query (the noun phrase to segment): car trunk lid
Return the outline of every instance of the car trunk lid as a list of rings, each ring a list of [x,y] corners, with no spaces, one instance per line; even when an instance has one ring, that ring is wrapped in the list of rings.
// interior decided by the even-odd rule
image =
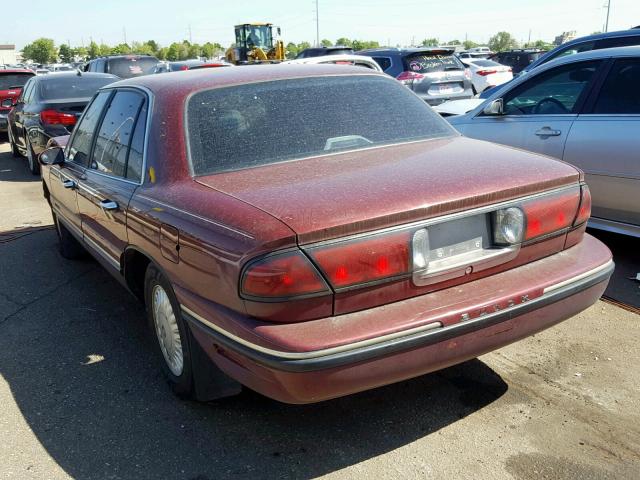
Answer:
[[[338,153],[259,167],[198,177],[196,181],[246,202],[274,216],[296,232],[301,245],[387,228],[497,203],[571,184],[578,184],[580,172],[570,165],[545,157],[506,147],[460,137],[453,137]]]

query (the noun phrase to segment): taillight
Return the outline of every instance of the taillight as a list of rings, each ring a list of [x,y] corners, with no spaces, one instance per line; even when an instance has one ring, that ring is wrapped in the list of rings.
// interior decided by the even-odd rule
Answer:
[[[469,68],[465,68],[464,73],[465,77],[470,80],[472,76],[471,77],[471,72]]]
[[[310,248],[306,250],[333,286],[337,288],[345,287],[388,279],[410,273],[410,253],[411,231],[405,231],[377,235]]]
[[[571,190],[543,196],[524,202],[522,206],[526,219],[526,226],[524,238],[525,241],[573,226],[580,201],[580,190],[576,188]]]
[[[326,293],[332,293],[325,282],[306,256],[301,251],[294,251],[265,257],[249,264],[245,270],[241,282],[241,292],[243,296],[265,298],[277,298],[286,299],[299,296]]]
[[[180,71],[184,71],[189,70],[189,67],[187,65],[183,65],[180,67]]]
[[[59,124],[59,125],[72,126],[76,124],[77,118],[74,114],[72,114],[61,112],[55,110],[49,109],[50,110],[45,110],[40,113],[40,116],[42,123],[50,125]]]
[[[581,190],[581,199],[580,204],[576,218],[573,224],[576,226],[588,221],[591,215],[591,209],[592,201],[590,191],[587,185],[582,185]]]
[[[410,71],[405,71],[401,73],[396,77],[397,80],[406,85],[410,85],[412,84],[414,80],[418,80],[424,78],[424,75],[416,72]]]
[[[480,70],[476,72],[478,73],[477,74],[481,76],[486,76],[497,73],[497,70]]]

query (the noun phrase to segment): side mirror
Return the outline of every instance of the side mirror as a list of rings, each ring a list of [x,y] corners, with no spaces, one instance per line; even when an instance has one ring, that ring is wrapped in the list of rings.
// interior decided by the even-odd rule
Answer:
[[[64,163],[64,152],[63,148],[59,147],[50,147],[41,153],[39,157],[39,162],[43,165],[59,165]]]
[[[9,108],[15,106],[15,104],[13,100],[10,98],[9,98],[2,100],[2,102],[0,104],[1,107],[5,108]]]
[[[483,114],[489,116],[496,116],[504,114],[504,104],[502,98],[499,98],[492,101],[486,106],[485,106],[483,110]]]

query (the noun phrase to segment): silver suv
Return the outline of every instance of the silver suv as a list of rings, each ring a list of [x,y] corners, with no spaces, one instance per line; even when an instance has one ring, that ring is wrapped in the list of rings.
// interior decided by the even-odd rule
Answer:
[[[446,101],[471,98],[473,95],[470,72],[454,54],[454,48],[436,47],[427,47],[423,48],[384,48],[363,50],[355,53],[372,57],[381,67],[384,72],[392,76],[407,86],[430,105],[437,105]]]

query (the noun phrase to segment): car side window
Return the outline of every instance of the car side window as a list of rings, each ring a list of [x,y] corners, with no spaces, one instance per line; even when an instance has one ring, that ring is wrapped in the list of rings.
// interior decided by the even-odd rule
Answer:
[[[383,71],[385,71],[389,68],[391,67],[391,59],[387,57],[372,57],[374,61],[376,61]]]
[[[608,38],[600,40],[596,43],[595,49],[616,48],[616,47],[633,46],[640,45],[640,35],[631,35],[633,36],[620,37],[616,37]]]
[[[99,93],[88,107],[79,124],[75,127],[74,132],[67,150],[67,159],[84,166],[87,165],[93,142],[96,127],[102,115],[102,112],[112,92],[107,91]]]
[[[126,169],[126,179],[138,182],[142,179],[143,158],[147,117],[147,104],[145,101],[139,111],[129,151]]]
[[[89,166],[99,172],[124,178],[126,174],[126,162],[134,126],[144,99],[142,94],[126,90],[120,90],[112,97],[97,134],[95,146]]]
[[[505,95],[504,100],[504,109],[505,115],[542,115],[569,114],[573,112],[581,95],[593,77],[600,63],[599,61],[573,63],[554,68],[536,76]]]
[[[606,79],[600,91],[594,107],[592,113],[597,114],[640,114],[640,90],[637,85],[640,85],[640,59],[625,59],[623,60],[617,60],[608,74]]]
[[[28,101],[30,93],[33,89],[33,86],[35,82],[33,79],[29,79],[23,88],[19,101],[26,104]]]

